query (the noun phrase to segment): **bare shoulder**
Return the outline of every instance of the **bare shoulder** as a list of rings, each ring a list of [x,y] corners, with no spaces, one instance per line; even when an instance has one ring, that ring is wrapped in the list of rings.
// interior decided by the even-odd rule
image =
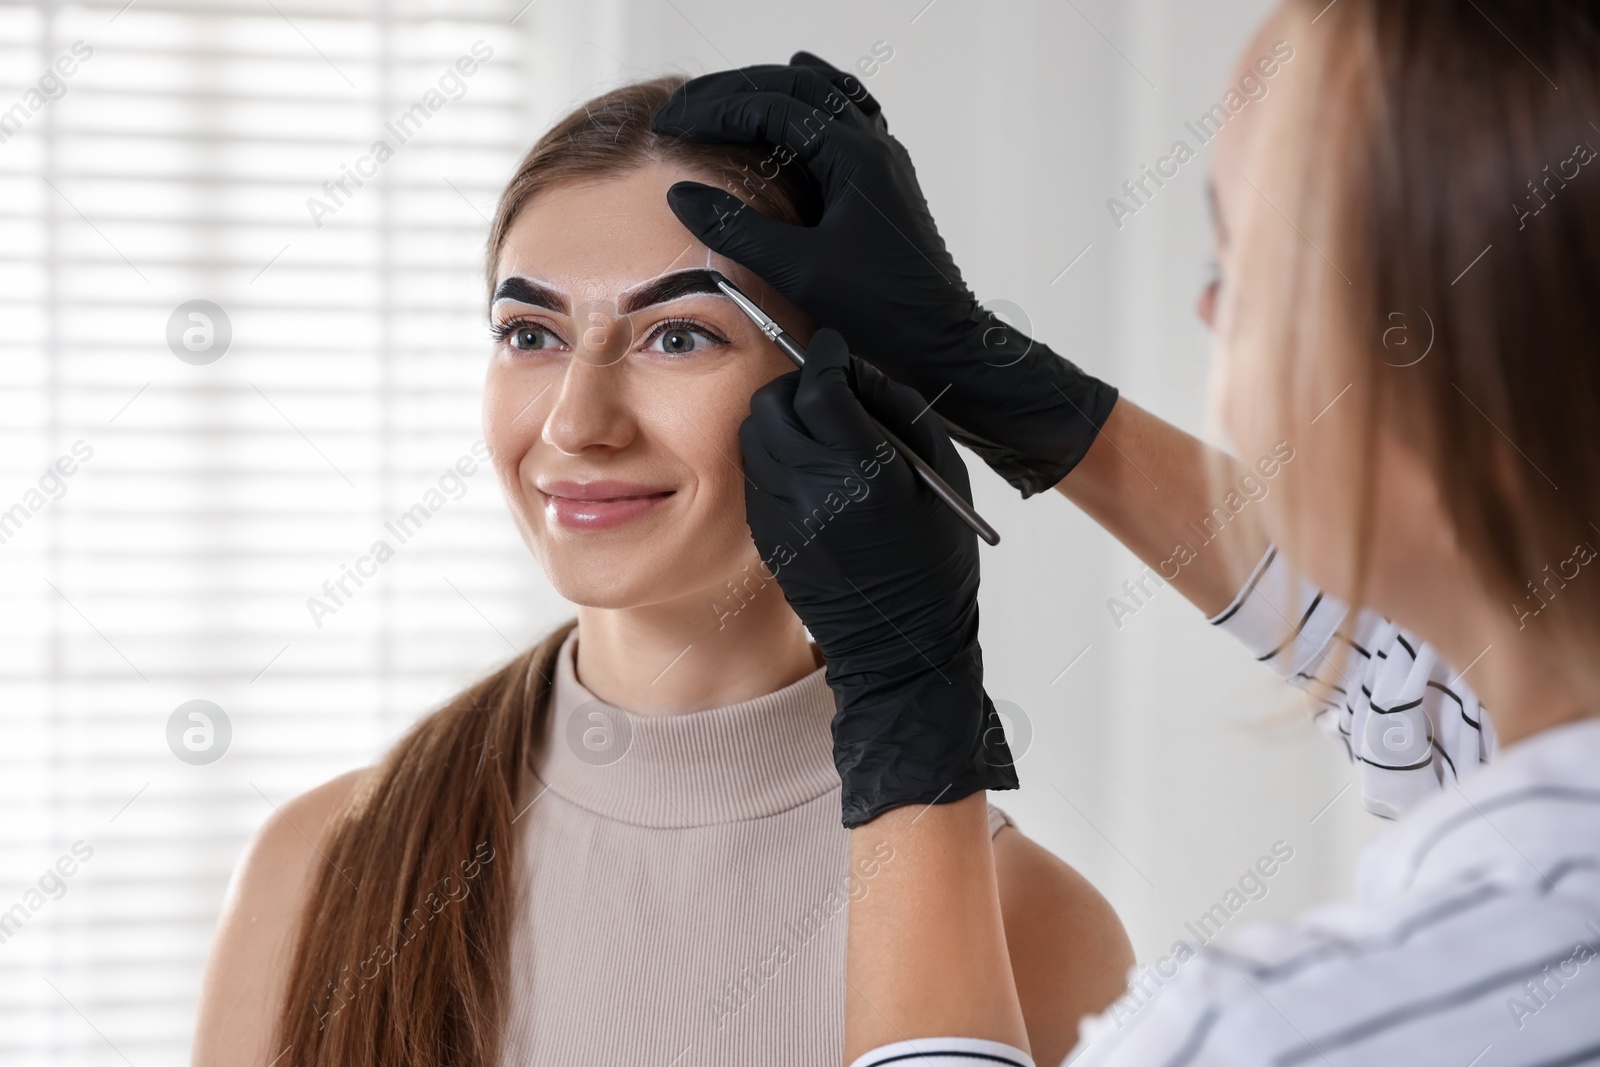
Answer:
[[[1112,906],[1087,879],[1050,851],[1007,824],[996,833],[993,843],[1002,912],[1012,966],[1035,1060],[1041,1065],[1060,1063],[1077,1042],[1078,1023],[1085,1016],[1105,1010],[1122,994],[1134,956],[1126,931]]]
[[[278,806],[251,837],[230,882],[205,972],[191,1061],[211,1067],[264,1067],[277,1054],[266,1049],[274,1027],[292,954],[296,926],[317,865],[327,862],[321,855],[336,817],[348,803],[365,769],[345,773]]]

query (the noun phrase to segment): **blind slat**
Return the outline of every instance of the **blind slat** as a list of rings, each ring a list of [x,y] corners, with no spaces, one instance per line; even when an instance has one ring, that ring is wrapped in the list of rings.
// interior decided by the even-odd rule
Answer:
[[[571,613],[550,591],[504,510],[494,470],[474,451],[488,338],[481,267],[486,227],[500,183],[564,100],[548,99],[544,57],[565,46],[503,4],[468,0],[275,0],[111,0],[0,8],[0,604],[0,916],[19,906],[27,922],[0,930],[0,1059],[10,1066],[187,1062],[202,967],[230,873],[250,833],[292,795],[375,759],[414,719],[513,654],[502,634],[529,642]],[[306,207],[481,39],[494,49],[458,96],[426,117],[378,172],[315,225]],[[316,626],[304,603],[377,539],[466,455],[477,469],[340,610]],[[167,319],[195,298],[221,305],[233,328],[228,353],[205,366],[183,362],[167,347]],[[199,698],[221,707],[233,734],[226,754],[211,764],[184,763],[167,747],[167,721],[180,704]],[[91,47],[55,100],[4,115],[77,40]],[[80,440],[94,451],[57,485],[48,473]],[[57,887],[51,874],[77,841],[93,849]]]

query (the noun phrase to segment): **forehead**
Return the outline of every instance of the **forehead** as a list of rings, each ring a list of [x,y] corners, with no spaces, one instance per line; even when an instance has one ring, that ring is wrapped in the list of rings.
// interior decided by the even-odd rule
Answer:
[[[1245,188],[1244,164],[1262,126],[1260,118],[1265,107],[1272,105],[1273,97],[1270,93],[1267,97],[1246,107],[1218,133],[1211,163],[1211,179],[1216,210],[1223,216],[1232,215],[1241,188]],[[1257,60],[1272,53],[1274,42],[1296,36],[1293,32],[1294,20],[1290,4],[1278,5],[1263,21],[1236,57],[1229,76],[1227,86],[1237,86],[1245,76],[1253,74]]]
[[[541,279],[575,295],[611,295],[664,272],[709,265],[722,270],[729,261],[714,255],[682,226],[666,203],[666,190],[675,182],[696,176],[677,168],[653,164],[606,179],[562,184],[540,192],[521,210],[508,233],[497,264],[497,280],[516,274]]]

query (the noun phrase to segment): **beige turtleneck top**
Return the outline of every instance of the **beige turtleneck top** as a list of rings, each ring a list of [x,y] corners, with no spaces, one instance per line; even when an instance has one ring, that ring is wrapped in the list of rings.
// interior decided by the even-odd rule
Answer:
[[[891,854],[855,873],[848,870],[849,834],[840,824],[840,786],[830,753],[833,700],[821,668],[781,690],[738,704],[684,715],[638,717],[598,701],[575,676],[576,630],[557,656],[545,741],[534,768],[524,770],[518,827],[519,903],[513,936],[509,1006],[505,1023],[505,1066],[594,1064],[666,1067],[839,1064],[843,1041],[845,947],[849,899],[864,894]],[[991,832],[1006,824],[1005,816],[991,807]]]

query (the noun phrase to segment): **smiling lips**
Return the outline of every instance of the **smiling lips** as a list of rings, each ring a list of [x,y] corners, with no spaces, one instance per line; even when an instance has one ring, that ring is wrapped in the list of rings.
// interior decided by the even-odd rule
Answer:
[[[640,517],[657,507],[674,494],[674,490],[662,490],[638,484],[607,480],[586,482],[556,481],[538,485],[539,491],[545,496],[547,513],[556,525],[569,529],[591,531],[611,529]]]

